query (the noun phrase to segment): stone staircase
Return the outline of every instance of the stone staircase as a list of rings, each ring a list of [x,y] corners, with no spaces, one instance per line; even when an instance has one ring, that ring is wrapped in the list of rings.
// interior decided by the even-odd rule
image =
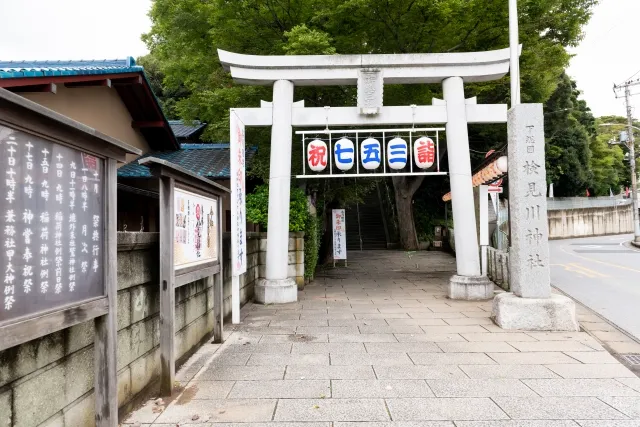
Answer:
[[[381,202],[380,203],[378,192],[374,190],[364,197],[364,203],[346,209],[346,224],[347,250],[350,251],[387,249],[387,241],[382,213]]]

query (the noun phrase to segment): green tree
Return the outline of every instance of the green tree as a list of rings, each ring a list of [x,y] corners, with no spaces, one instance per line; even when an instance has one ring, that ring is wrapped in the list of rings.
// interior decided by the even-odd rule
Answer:
[[[233,107],[256,107],[261,99],[271,100],[271,88],[235,85],[218,62],[217,48],[249,54],[314,54],[454,52],[491,50],[508,46],[508,3],[502,0],[293,0],[285,1],[273,0],[155,0],[150,13],[153,28],[143,37],[164,75],[164,86],[168,88],[184,87],[189,94],[175,102],[175,110],[181,118],[201,120],[210,123],[203,137],[213,140],[226,138],[228,134],[228,108]],[[581,38],[581,28],[588,20],[596,0],[519,0],[520,36],[524,46],[521,61],[523,102],[545,102],[555,89],[557,78],[569,62],[566,46],[575,46]],[[413,196],[424,178],[410,178],[394,181],[402,242],[407,249],[416,248],[413,218],[410,214]],[[309,106],[348,106],[356,103],[356,90],[352,87],[296,88],[295,95]],[[430,104],[432,97],[441,95],[441,85],[387,85],[384,94],[384,105]],[[333,204],[353,201],[343,196],[362,195],[368,186],[357,183],[333,181],[327,184],[312,183],[311,191],[322,192],[320,211]],[[508,101],[509,78],[497,81],[467,85],[467,96],[478,96],[481,103],[504,103]],[[269,131],[249,129],[246,138],[259,148],[251,173],[266,179],[268,175]],[[481,148],[505,141],[504,125],[471,130],[472,139]],[[302,153],[298,150],[293,159],[299,159]]]

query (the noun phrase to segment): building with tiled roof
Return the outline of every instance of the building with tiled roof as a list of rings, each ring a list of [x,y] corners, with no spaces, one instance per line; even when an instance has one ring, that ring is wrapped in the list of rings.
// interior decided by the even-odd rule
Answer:
[[[4,88],[108,135],[140,149],[144,152],[159,150],[179,150],[179,144],[168,121],[164,115],[145,75],[143,67],[137,65],[131,56],[124,59],[106,60],[53,61],[0,61],[0,88]]]

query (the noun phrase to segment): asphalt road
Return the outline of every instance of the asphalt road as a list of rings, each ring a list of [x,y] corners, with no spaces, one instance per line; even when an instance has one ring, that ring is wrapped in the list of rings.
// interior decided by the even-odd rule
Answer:
[[[631,248],[628,243],[633,235],[619,235],[550,241],[551,279],[553,285],[640,340],[640,250]]]

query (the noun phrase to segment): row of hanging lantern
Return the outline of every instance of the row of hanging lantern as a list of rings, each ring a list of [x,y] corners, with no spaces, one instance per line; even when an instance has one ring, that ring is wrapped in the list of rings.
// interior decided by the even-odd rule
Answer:
[[[472,176],[472,186],[475,187],[482,185],[493,183],[495,181],[506,174],[508,170],[508,160],[506,156],[501,156],[478,172]],[[442,197],[443,201],[447,202],[451,200],[451,191]]]
[[[362,167],[367,170],[376,170],[382,164],[381,145],[377,139],[369,137],[360,142],[359,158]],[[421,169],[428,169],[433,166],[436,154],[436,147],[434,142],[431,138],[424,136],[415,140],[413,146],[413,159],[416,166]],[[343,137],[334,143],[333,151],[335,167],[342,171],[347,171],[353,168],[355,161],[355,149],[354,144],[350,139]],[[387,144],[386,157],[389,168],[396,170],[402,170],[408,163],[408,144],[404,139],[397,137],[390,140]],[[307,145],[306,155],[308,167],[315,172],[322,172],[327,167],[329,154],[327,144],[319,139],[315,139]]]

